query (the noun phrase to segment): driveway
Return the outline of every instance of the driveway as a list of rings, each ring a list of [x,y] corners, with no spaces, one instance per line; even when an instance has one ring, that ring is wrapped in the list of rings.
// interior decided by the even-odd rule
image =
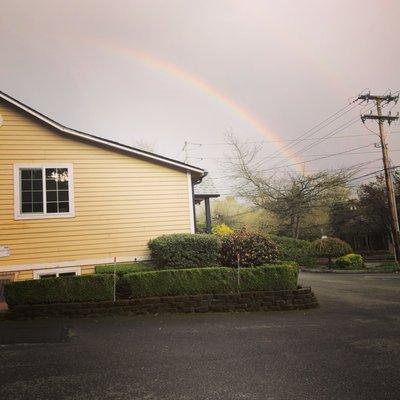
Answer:
[[[0,396],[2,400],[11,399],[172,399],[176,400],[203,399],[254,399],[275,400],[306,399],[375,400],[400,398],[400,275],[373,275],[302,274],[300,279],[303,284],[312,286],[320,302],[320,308],[306,311],[144,316],[94,319],[0,322],[0,342],[4,343],[0,348]]]

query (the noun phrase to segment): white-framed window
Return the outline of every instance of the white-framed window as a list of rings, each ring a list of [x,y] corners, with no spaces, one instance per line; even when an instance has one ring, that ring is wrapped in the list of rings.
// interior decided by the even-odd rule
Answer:
[[[80,267],[69,267],[65,268],[59,268],[49,269],[37,270],[33,271],[33,275],[34,279],[39,279],[54,278],[59,277],[76,276],[81,275],[81,271]]]
[[[14,211],[15,219],[31,219],[73,217],[75,215],[74,204],[73,177],[73,168],[72,164],[58,163],[50,164],[18,164],[14,165]]]

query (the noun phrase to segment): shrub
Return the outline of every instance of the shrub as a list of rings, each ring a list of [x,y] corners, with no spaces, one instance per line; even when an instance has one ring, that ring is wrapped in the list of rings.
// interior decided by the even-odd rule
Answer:
[[[6,301],[11,308],[17,305],[37,304],[62,303],[110,300],[113,298],[113,277],[109,275],[87,275],[89,276],[66,277],[41,279],[16,282],[10,283],[5,286],[5,295]]]
[[[240,255],[240,267],[247,267],[256,266],[276,262],[278,259],[278,249],[276,243],[263,234],[251,232],[245,230],[241,230],[232,234],[223,236],[221,239],[220,261],[223,266],[230,267],[237,267],[237,256]]]
[[[214,267],[210,268],[201,268],[173,270],[162,270],[147,272],[141,272],[133,274],[126,274],[118,281],[118,293],[123,297],[137,298],[146,297],[174,295],[189,295],[211,293],[233,293],[238,291],[237,280],[237,272],[235,269],[223,267]],[[257,267],[240,269],[240,291],[275,290],[281,290],[294,289],[297,287],[298,271],[298,267],[290,264],[284,264],[280,265],[269,265]]]
[[[116,273],[119,277],[127,273],[132,273],[152,270],[153,269],[152,265],[148,262],[133,262],[129,263],[116,263]],[[103,265],[97,265],[95,268],[95,274],[114,274],[114,264],[105,264]]]
[[[332,258],[338,257],[352,252],[351,246],[347,243],[337,238],[331,237],[326,237],[328,238],[319,239],[312,242],[310,246],[310,255],[318,257],[325,257],[329,259],[329,266],[331,263]]]
[[[159,268],[182,268],[205,267],[213,265],[217,262],[220,245],[219,238],[213,235],[205,234],[173,234],[161,236],[149,241],[148,245],[150,249],[153,262]]]
[[[223,223],[213,227],[212,232],[214,234],[220,236],[222,236],[234,233],[234,230],[232,229],[227,225]]]
[[[296,261],[300,265],[309,266],[313,266],[315,263],[315,257],[310,254],[310,242],[305,240],[296,239],[284,236],[268,235],[278,246],[278,254],[279,260],[284,261]]]
[[[360,269],[364,268],[364,262],[363,257],[359,254],[350,253],[340,257],[336,261],[334,267],[340,269]]]

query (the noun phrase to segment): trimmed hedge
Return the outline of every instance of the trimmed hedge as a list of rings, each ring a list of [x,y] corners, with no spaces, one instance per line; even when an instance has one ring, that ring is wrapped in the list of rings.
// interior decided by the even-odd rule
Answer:
[[[218,267],[212,268],[198,268],[174,270],[166,270],[147,272],[141,272],[133,274],[126,274],[118,281],[118,293],[125,298],[135,298],[161,296],[176,295],[184,295],[214,293],[234,293],[238,291],[237,280],[237,272],[234,268]],[[298,273],[298,266],[291,264],[284,264],[280,265],[271,265],[249,268],[244,268],[240,270],[240,291],[279,290],[288,290],[297,288]]]
[[[151,252],[151,258],[156,267],[165,269],[172,268],[185,268],[206,267],[214,265],[217,263],[220,246],[220,242],[217,236],[206,234],[173,234],[161,236],[149,241],[148,246]]]
[[[56,303],[66,303],[96,301],[109,300],[113,299],[113,276],[107,275],[89,275],[85,276],[76,276],[23,281],[10,283],[5,286],[5,299],[10,308],[17,305],[45,304]]]
[[[145,262],[136,262],[132,263],[116,263],[116,275],[121,276],[128,273],[133,273],[153,270],[152,264]],[[95,274],[114,274],[114,264],[105,264],[103,265],[97,265],[95,268]]]
[[[310,247],[311,243],[309,241],[282,236],[272,235],[268,235],[278,246],[278,256],[281,261],[296,261],[299,265],[308,266],[314,266],[316,262],[315,257],[310,254]]]
[[[221,239],[220,263],[226,267],[237,267],[237,256],[240,255],[240,267],[252,267],[277,262],[278,260],[278,248],[275,242],[263,234],[244,230],[242,230],[231,234],[222,236]]]
[[[350,253],[341,257],[336,260],[334,266],[333,264],[333,268],[341,269],[354,270],[362,269],[365,267],[363,257],[359,254]]]

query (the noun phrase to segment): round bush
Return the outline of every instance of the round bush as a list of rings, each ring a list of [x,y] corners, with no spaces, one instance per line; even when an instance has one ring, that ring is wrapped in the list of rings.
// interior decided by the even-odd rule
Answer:
[[[311,255],[318,257],[329,258],[329,264],[331,264],[332,257],[333,258],[339,257],[352,252],[351,246],[347,243],[338,238],[330,237],[319,239],[312,242],[309,250]]]
[[[229,235],[225,235],[221,237],[220,263],[224,266],[229,267],[237,267],[238,254],[240,258],[240,267],[246,267],[259,266],[264,264],[273,263],[278,260],[278,249],[276,243],[263,234],[243,230]]]
[[[353,270],[362,269],[365,267],[363,257],[359,254],[350,253],[340,257],[336,261],[334,266],[338,269],[344,269]]]

